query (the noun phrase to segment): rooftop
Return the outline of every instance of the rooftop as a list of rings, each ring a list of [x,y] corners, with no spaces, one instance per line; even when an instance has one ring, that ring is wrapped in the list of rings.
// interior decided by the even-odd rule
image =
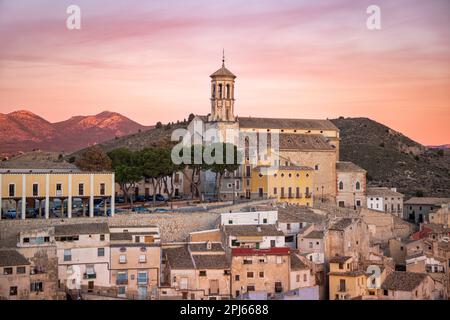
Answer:
[[[319,134],[297,134],[295,133],[291,134],[287,133],[283,133],[279,135],[279,149],[282,150],[335,150],[333,146],[328,143],[327,139],[323,136]]]
[[[225,234],[235,236],[284,236],[284,234],[280,229],[279,231],[275,225],[225,225],[224,230]]]
[[[21,254],[18,251],[14,250],[0,250],[0,267],[21,266],[26,265],[30,265],[30,262]]]
[[[187,248],[187,245],[183,245],[183,246],[171,248],[164,248],[162,251],[164,256],[166,256],[171,269],[194,269],[194,264],[190,254]]]
[[[199,254],[197,255],[193,254],[192,257],[193,258],[196,269],[225,269],[230,268],[230,262],[227,258],[225,254],[211,254],[213,255],[205,254]]]
[[[320,223],[324,221],[326,217],[319,214],[315,213],[311,210],[306,208],[292,207],[288,207],[284,208],[280,207],[278,210],[278,222],[287,223],[297,222],[316,223]]]
[[[336,170],[339,172],[366,172],[366,170],[351,162],[344,161],[340,161],[336,163]]]
[[[308,235],[303,236],[303,238],[314,239],[323,239],[324,236],[324,232],[322,231],[314,230],[307,234]]]
[[[349,218],[343,218],[333,224],[329,229],[330,230],[344,231],[347,228],[353,223],[353,219]]]
[[[344,263],[353,257],[347,256],[335,256],[333,257],[328,261],[331,263]]]
[[[424,281],[428,274],[422,273],[409,272],[401,271],[394,271],[387,276],[381,287],[382,289],[386,290],[407,291],[411,291],[413,290]]]
[[[286,255],[290,254],[290,248],[288,247],[272,247],[274,248],[263,249],[241,248],[232,248],[232,256],[241,256],[260,255]]]
[[[209,250],[207,247],[207,242],[203,242],[205,243],[190,243],[189,246],[189,250],[192,252],[204,252],[213,251],[217,252],[224,251],[224,250],[221,243],[217,242],[215,242],[211,243],[211,247]]]
[[[105,234],[109,233],[109,228],[107,223],[80,223],[76,224],[59,225],[55,226],[55,236],[70,235],[93,234]]]
[[[295,253],[291,252],[291,260],[290,258],[291,264],[291,270],[300,270],[309,269],[308,267]]]
[[[391,188],[383,187],[368,187],[366,190],[366,192],[367,196],[371,196],[388,197],[403,197],[403,194],[400,193],[390,189]]]
[[[247,117],[239,117],[238,119],[240,128],[252,128],[275,129],[292,129],[315,130],[327,130],[340,131],[332,122],[328,120],[306,119],[297,119],[275,118],[269,118]]]
[[[408,200],[404,202],[404,204],[411,205],[434,205],[439,206],[446,203],[450,203],[450,198],[446,198],[428,197],[413,197]]]

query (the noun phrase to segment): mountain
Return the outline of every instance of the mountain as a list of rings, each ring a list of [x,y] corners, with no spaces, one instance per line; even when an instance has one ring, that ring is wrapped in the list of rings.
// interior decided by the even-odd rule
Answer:
[[[445,150],[450,149],[450,144],[445,144],[443,145],[437,145],[427,146],[427,148],[434,149],[440,149]]]
[[[64,121],[52,123],[29,111],[21,110],[6,114],[0,114],[0,154],[8,155],[39,149],[47,151],[64,152],[72,152],[82,148],[118,137],[127,135],[141,131],[150,129],[151,127],[143,126],[117,113],[105,111],[96,115],[84,116],[76,116]]]
[[[376,186],[397,187],[399,191],[409,196],[419,195],[430,196],[450,196],[450,154],[434,149],[430,149],[412,140],[400,133],[386,126],[367,118],[344,118],[330,120],[340,129],[340,161],[351,161],[367,170],[368,186]]]

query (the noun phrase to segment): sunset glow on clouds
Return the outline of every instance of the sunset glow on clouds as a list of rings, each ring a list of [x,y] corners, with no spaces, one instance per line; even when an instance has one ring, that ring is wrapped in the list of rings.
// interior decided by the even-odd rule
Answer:
[[[294,118],[368,117],[387,125],[424,144],[450,144],[450,0],[364,1],[287,1],[239,0],[233,1],[149,0],[119,1],[81,0],[25,1],[0,0],[0,114],[20,109],[27,109],[51,121],[59,121],[74,115],[93,114],[106,110],[119,112],[144,125],[186,119],[189,113],[206,114],[210,111],[209,94],[209,75],[220,67],[222,48],[226,48],[226,66],[237,75],[235,112],[242,116],[260,116]],[[382,26],[380,32],[366,29],[366,8],[371,4],[380,5]],[[67,30],[66,25],[66,8],[73,3],[81,7],[81,30]]]

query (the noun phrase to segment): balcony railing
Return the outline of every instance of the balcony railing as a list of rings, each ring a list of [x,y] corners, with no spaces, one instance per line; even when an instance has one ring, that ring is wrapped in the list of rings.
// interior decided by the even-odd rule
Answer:
[[[311,198],[312,196],[312,194],[310,193],[305,193],[305,198]]]
[[[84,273],[83,275],[83,279],[96,279],[96,274],[94,273],[95,274],[90,274]]]
[[[138,279],[137,281],[138,285],[147,285],[148,283],[148,279]]]
[[[116,279],[116,284],[119,285],[127,285],[128,283],[128,279]]]

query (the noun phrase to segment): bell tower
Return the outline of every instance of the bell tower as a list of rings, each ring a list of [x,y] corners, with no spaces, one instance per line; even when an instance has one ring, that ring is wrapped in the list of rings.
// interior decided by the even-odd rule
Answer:
[[[234,109],[234,95],[235,75],[225,67],[225,56],[223,53],[222,63],[222,67],[211,75],[211,114],[209,117],[208,121],[217,122],[235,122]]]

